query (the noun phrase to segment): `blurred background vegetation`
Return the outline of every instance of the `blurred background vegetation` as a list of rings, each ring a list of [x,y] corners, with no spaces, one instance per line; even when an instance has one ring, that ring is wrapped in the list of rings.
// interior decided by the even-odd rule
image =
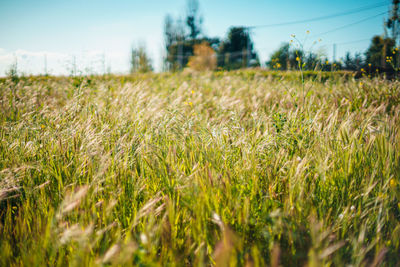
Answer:
[[[255,49],[251,34],[251,27],[237,26],[230,27],[226,37],[211,37],[204,34],[202,26],[203,19],[199,11],[199,4],[197,0],[188,0],[185,14],[175,20],[170,14],[166,15],[164,24],[165,56],[163,66],[163,71],[177,71],[188,67],[195,70],[229,70],[253,67],[260,67],[262,64]],[[313,71],[330,71],[343,70],[364,72],[369,74],[382,73],[392,74],[398,71],[399,63],[398,43],[400,18],[399,13],[399,0],[393,0],[390,13],[389,19],[384,22],[384,34],[373,36],[369,47],[366,52],[352,54],[348,51],[344,58],[330,62],[327,57],[316,52],[311,49],[304,49],[303,44],[293,36],[293,41],[283,43],[271,56],[265,63],[266,69],[277,70],[294,70],[299,69]],[[141,46],[132,50],[132,65],[131,72],[145,72],[153,70],[150,59],[146,54],[145,48]]]

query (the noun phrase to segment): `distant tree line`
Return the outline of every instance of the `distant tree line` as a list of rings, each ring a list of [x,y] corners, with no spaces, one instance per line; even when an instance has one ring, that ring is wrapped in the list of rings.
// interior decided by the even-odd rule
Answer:
[[[226,38],[210,37],[205,35],[202,28],[203,19],[200,14],[198,0],[188,0],[185,14],[183,18],[174,19],[169,13],[165,18],[164,27],[165,55],[163,65],[165,71],[176,71],[188,67],[196,70],[235,69],[260,66],[260,62],[250,34],[249,28],[243,27],[230,27]],[[322,56],[312,51],[305,51],[288,43],[283,43],[271,56],[269,61],[265,62],[266,68],[280,70],[295,70],[301,68],[305,70],[315,70],[330,71],[335,70],[366,71],[391,71],[399,69],[400,55],[397,46],[400,33],[400,27],[399,0],[393,0],[390,17],[385,23],[385,32],[383,36],[374,36],[366,52],[352,55],[349,51],[338,61],[330,62],[326,56]],[[152,71],[152,65],[143,44],[131,50],[131,72],[145,72]]]
[[[205,52],[205,46],[209,47],[207,57],[210,57],[210,60],[203,60],[203,64],[211,64],[208,69],[216,68],[229,69],[236,69],[244,67],[260,66],[258,56],[254,49],[254,45],[247,28],[241,27],[231,27],[226,38],[222,40],[217,37],[211,37],[205,36],[202,30],[202,18],[199,13],[199,6],[197,0],[188,0],[187,5],[187,12],[184,19],[179,19],[175,20],[169,15],[166,16],[164,26],[165,51],[166,55],[164,65],[166,70],[178,70],[190,65],[194,65],[189,61],[197,59],[197,66],[199,63],[199,54],[195,55],[196,49],[200,51],[201,47]],[[214,50],[211,54],[209,49]]]
[[[312,52],[306,52],[300,49],[294,47],[287,43],[282,44],[271,56],[270,60],[266,62],[266,66],[271,69],[286,70],[297,69],[301,67],[306,70],[344,70],[372,72],[372,71],[385,72],[399,71],[400,55],[398,48],[398,41],[400,33],[400,17],[399,6],[400,0],[393,0],[390,15],[384,26],[385,31],[382,36],[377,35],[373,37],[367,50],[363,54],[359,53],[351,55],[348,51],[341,60],[330,63],[326,57],[322,57]]]
[[[151,72],[153,69],[151,60],[148,55],[144,44],[139,44],[136,48],[132,48],[131,55],[130,64],[131,62],[131,73],[142,73]]]
[[[336,70],[348,70],[355,71],[363,69],[364,70],[368,70],[377,69],[381,71],[385,71],[398,68],[398,50],[394,39],[390,37],[374,36],[368,49],[364,54],[356,53],[353,55],[348,51],[343,58],[338,61],[330,62],[327,57],[321,56],[311,51],[307,52],[294,47],[287,43],[283,43],[271,56],[270,60],[266,62],[266,66],[271,69],[282,70],[292,70],[299,69],[300,66],[305,70],[321,70],[325,71]]]

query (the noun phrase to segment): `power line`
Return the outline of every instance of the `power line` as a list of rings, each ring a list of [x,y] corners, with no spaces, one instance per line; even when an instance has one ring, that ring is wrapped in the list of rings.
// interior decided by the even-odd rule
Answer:
[[[225,58],[226,56],[235,57],[240,56],[244,56],[248,57],[249,55],[249,51],[246,49],[242,50],[244,51],[239,51],[220,53],[222,54],[217,53],[210,55],[201,56],[201,57],[208,58],[212,58],[216,57],[217,59],[220,58]],[[178,59],[179,60],[184,59],[188,59],[192,57],[196,57],[196,55],[181,55],[177,54],[177,55],[170,56],[174,59]],[[251,54],[250,55],[251,57]]]
[[[223,58],[227,56],[231,56],[233,57],[240,56],[244,56],[242,55],[248,56],[249,51],[243,50],[245,51],[239,51],[220,53],[222,54],[216,53],[211,55],[205,56],[202,57],[208,58],[212,58],[216,57],[219,58]],[[323,47],[334,45],[344,45],[361,42],[368,41],[372,39],[370,38],[364,38],[366,39],[362,39],[337,43],[322,44],[322,48]],[[194,57],[197,55],[173,55],[172,58],[177,59],[188,59],[192,57]],[[264,50],[267,48],[260,48],[262,49],[257,49],[260,50]]]
[[[373,38],[372,37],[370,38],[366,38],[357,40],[349,41],[338,43],[332,43],[324,44],[326,43],[321,44],[321,47],[325,47],[333,45],[335,45],[335,44],[339,46],[340,44],[340,46],[345,45],[356,43],[362,42],[369,41]],[[264,47],[264,48],[259,49],[262,50],[267,50],[271,48],[268,48]]]
[[[357,40],[349,41],[338,43],[334,43],[322,44],[321,47],[326,48],[328,46],[336,45],[338,46],[342,46],[350,44],[363,42],[368,41],[369,41],[373,38],[372,37],[370,38],[361,39]]]
[[[290,25],[311,22],[328,19],[352,14],[357,13],[364,11],[373,9],[387,5],[387,2],[381,2],[379,3],[354,9],[343,12],[331,14],[329,15],[317,17],[309,19],[300,20],[287,22],[270,24],[261,25],[249,26],[245,28],[248,28],[254,29],[257,28],[261,28],[274,27]]]
[[[331,30],[324,32],[311,36],[311,38],[314,37],[318,37],[322,35],[323,35],[340,30],[346,28],[350,27],[352,26],[363,22],[380,16],[388,13],[387,11],[370,17],[368,17],[358,21],[335,28]]]
[[[252,29],[269,27],[273,27],[297,24],[315,21],[328,19],[336,17],[348,15],[361,12],[367,10],[374,9],[388,4],[385,2],[381,2],[379,3],[354,9],[339,13],[303,20],[273,24],[252,26],[242,26],[236,30],[247,29],[249,37],[250,35],[250,30]],[[358,21],[338,27],[328,31],[313,36],[311,37],[319,36],[350,27],[352,26],[382,15],[388,13],[387,11]],[[227,54],[231,56],[242,55],[246,55],[249,64],[249,51],[244,52],[240,51],[230,53],[218,54],[207,56],[208,57],[214,57],[218,58],[223,57]],[[370,39],[362,39],[364,40],[359,40],[334,44],[334,55],[336,52],[336,45],[342,45],[364,41]],[[175,56],[176,60],[177,58],[181,63],[182,59],[191,57],[191,55],[182,55],[182,51]],[[247,49],[247,51],[249,47],[249,43]]]
[[[344,45],[356,43],[367,41],[369,41],[372,39],[370,38],[367,38],[363,39],[351,41],[339,43],[336,44],[338,45]]]

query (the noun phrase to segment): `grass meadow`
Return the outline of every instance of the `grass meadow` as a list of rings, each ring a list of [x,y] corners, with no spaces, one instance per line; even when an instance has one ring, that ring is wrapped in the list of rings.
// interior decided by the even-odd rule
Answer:
[[[227,72],[145,74],[133,76],[39,77],[8,77],[0,80],[0,266],[291,266],[399,266],[400,258],[400,83],[379,78],[354,78],[343,73],[306,75],[303,83],[299,73],[277,73],[246,70]]]

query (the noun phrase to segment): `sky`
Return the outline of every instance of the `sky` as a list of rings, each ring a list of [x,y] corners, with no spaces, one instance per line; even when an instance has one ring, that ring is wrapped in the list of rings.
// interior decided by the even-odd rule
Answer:
[[[18,71],[27,74],[42,74],[46,71],[54,75],[68,75],[75,66],[81,74],[110,72],[115,73],[128,73],[131,48],[144,43],[156,70],[161,70],[164,47],[163,28],[165,16],[169,14],[175,18],[184,17],[186,9],[186,0],[70,0],[66,1],[56,0],[0,0],[0,76],[3,76],[13,63],[17,62]],[[199,11],[203,18],[202,30],[205,36],[226,38],[230,26],[243,26],[266,25],[305,20],[339,13],[377,4],[378,7],[347,15],[317,21],[281,26],[252,28],[251,35],[262,63],[268,60],[272,53],[284,42],[289,42],[293,33],[305,49],[325,55],[331,60],[333,56],[333,44],[336,44],[336,59],[343,57],[347,51],[352,53],[365,51],[368,47],[372,36],[384,34],[383,22],[388,15],[391,1],[373,0],[298,1],[280,0],[199,0]],[[312,43],[321,39],[316,45]]]

